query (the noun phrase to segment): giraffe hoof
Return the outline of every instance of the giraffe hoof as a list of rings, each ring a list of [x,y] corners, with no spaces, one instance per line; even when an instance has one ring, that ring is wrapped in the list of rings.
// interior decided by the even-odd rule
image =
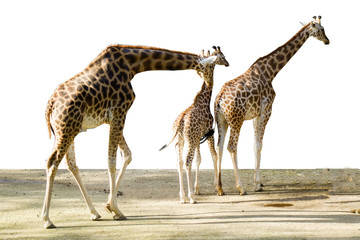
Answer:
[[[244,192],[240,192],[240,195],[244,196],[242,195],[248,195],[246,191],[242,191]]]
[[[260,186],[263,187],[264,187],[264,184],[260,183]]]
[[[264,191],[263,188],[258,188],[260,189],[255,189],[255,192],[263,192]]]
[[[44,226],[45,229],[53,229],[57,227],[52,223],[45,223]]]
[[[110,204],[106,203],[104,203],[103,206],[108,213],[112,213],[112,211],[110,207]]]
[[[223,196],[224,194],[224,192],[222,188],[217,190],[217,195],[219,196]]]
[[[94,221],[100,220],[101,218],[101,217],[97,212],[96,214],[92,214],[90,219]]]
[[[196,204],[197,203],[196,200],[192,199],[190,200],[190,204]]]
[[[128,219],[122,214],[116,214],[118,215],[114,215],[113,218],[113,219],[119,221]]]

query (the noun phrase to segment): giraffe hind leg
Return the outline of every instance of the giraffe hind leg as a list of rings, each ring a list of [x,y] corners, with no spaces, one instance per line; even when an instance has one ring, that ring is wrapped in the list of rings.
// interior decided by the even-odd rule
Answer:
[[[199,188],[199,167],[201,163],[201,156],[200,151],[200,147],[199,145],[196,149],[196,171],[194,187],[195,191],[195,195],[200,195]]]
[[[75,179],[84,198],[91,213],[91,215],[90,219],[95,221],[100,219],[101,217],[97,211],[96,211],[87,191],[83,183],[79,173],[79,170],[76,164],[75,156],[74,141],[70,146],[66,154],[66,164],[69,171],[71,172]]]
[[[222,113],[220,108],[217,108],[217,112],[215,113],[217,126],[218,128],[218,133],[217,154],[217,182],[216,187],[217,191],[217,195],[220,196],[224,195],[224,192],[222,187],[221,174],[221,165],[225,140],[226,132],[227,134],[228,124],[223,114]]]
[[[180,191],[179,189],[180,203],[183,204],[186,202],[185,198],[185,194],[183,182],[183,145],[184,145],[182,140],[179,140],[179,141],[175,146],[177,154],[178,162],[178,167],[179,183]]]
[[[46,190],[42,212],[41,217],[44,222],[44,226],[46,229],[55,228],[57,227],[52,223],[50,219],[49,214],[51,200],[54,182],[54,181],[58,167],[65,154],[67,150],[69,145],[64,142],[66,141],[61,141],[63,142],[56,142],[55,148],[54,149],[47,161],[47,166],[46,170],[47,176]]]
[[[237,146],[239,137],[240,129],[241,128],[237,129],[231,128],[230,130],[230,134],[228,146],[228,150],[230,153],[234,169],[234,173],[236,182],[236,187],[239,191],[240,195],[245,195],[247,194],[242,184],[241,180],[239,176],[238,164],[237,157]]]
[[[108,166],[109,180],[110,190],[108,200],[104,205],[105,209],[110,213],[114,213],[113,220],[124,220],[127,218],[123,214],[118,207],[117,201],[116,196],[117,198],[116,169],[116,164],[117,150],[119,145],[123,144],[124,140],[122,131],[124,124],[124,118],[123,120],[115,121],[111,124],[110,129],[109,143],[108,162]],[[122,171],[124,172],[127,167],[123,165]],[[121,179],[120,174],[117,180]]]

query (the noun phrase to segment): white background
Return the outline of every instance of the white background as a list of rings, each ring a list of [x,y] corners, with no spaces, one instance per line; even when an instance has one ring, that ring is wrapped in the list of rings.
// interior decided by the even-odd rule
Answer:
[[[272,82],[277,94],[273,107],[273,113],[265,133],[262,155],[262,168],[360,168],[359,147],[360,122],[359,107],[359,92],[360,82],[359,69],[360,37],[357,1],[209,1],[71,1],[1,1],[0,6],[1,37],[0,42],[1,89],[0,100],[0,135],[1,141],[0,168],[43,168],[53,146],[53,138],[49,140],[44,114],[47,101],[57,86],[82,70],[107,46],[114,43],[152,46],[194,53],[219,45],[230,64],[228,68],[216,66],[213,99],[224,83],[242,74],[256,59],[269,53],[287,41],[301,29],[299,21],[310,22],[313,15],[323,15],[322,22],[331,44],[327,46],[311,37]],[[136,75],[132,82],[136,99],[128,114],[124,134],[134,156],[129,168],[151,168],[176,169],[176,155],[173,145],[160,153],[159,148],[170,140],[172,124],[178,114],[191,104],[202,83],[194,70],[183,71],[153,71]],[[76,136],[76,146],[77,163],[80,168],[107,168],[108,127],[104,125]],[[239,168],[254,168],[252,121],[246,121],[242,128],[239,144]],[[212,162],[205,143],[202,147],[202,168],[212,168]],[[229,154],[225,149],[222,168],[233,168]]]

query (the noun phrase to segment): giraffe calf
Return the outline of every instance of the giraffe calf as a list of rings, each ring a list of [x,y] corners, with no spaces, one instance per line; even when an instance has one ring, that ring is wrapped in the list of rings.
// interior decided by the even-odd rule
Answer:
[[[197,72],[204,80],[201,90],[196,96],[192,105],[189,107],[179,115],[173,125],[174,136],[170,143],[162,147],[161,150],[167,147],[172,141],[176,140],[175,148],[176,148],[178,159],[178,168],[180,188],[180,203],[185,203],[185,193],[183,183],[183,166],[184,162],[183,157],[185,157],[186,171],[188,187],[188,196],[192,204],[196,203],[192,186],[191,173],[192,162],[196,153],[196,177],[194,185],[195,190],[195,194],[199,195],[199,166],[201,162],[200,147],[200,143],[207,141],[209,146],[213,161],[214,167],[215,184],[217,181],[217,154],[214,146],[213,127],[213,117],[210,110],[210,106],[213,84],[213,72],[216,64],[221,65],[230,66],[221,51],[219,47],[212,47],[216,50],[210,56],[210,51],[205,57],[203,52],[201,55],[200,61],[202,61],[204,67]]]

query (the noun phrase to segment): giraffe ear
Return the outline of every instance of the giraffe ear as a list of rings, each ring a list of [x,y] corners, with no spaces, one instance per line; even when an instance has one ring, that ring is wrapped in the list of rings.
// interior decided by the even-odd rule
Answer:
[[[307,24],[304,22],[300,22],[301,25],[304,26]]]
[[[201,64],[205,66],[209,65],[213,63],[214,63],[217,58],[217,56],[212,56],[205,58],[200,61]]]

